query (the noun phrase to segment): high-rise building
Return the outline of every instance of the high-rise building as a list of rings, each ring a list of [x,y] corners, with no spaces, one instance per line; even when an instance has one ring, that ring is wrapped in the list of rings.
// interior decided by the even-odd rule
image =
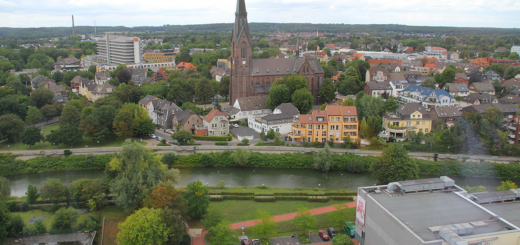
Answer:
[[[111,35],[107,35],[102,38],[98,40],[97,45],[98,54],[99,58],[102,62],[106,62],[108,65],[127,64],[136,64],[140,63],[144,61],[143,56],[143,45],[138,37],[131,37]]]

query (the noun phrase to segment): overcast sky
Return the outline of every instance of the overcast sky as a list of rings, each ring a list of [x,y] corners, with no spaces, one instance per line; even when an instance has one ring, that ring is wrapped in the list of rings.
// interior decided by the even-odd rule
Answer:
[[[520,0],[389,0],[252,0],[246,0],[249,22],[306,23],[386,24],[422,25],[431,26],[488,27],[516,28],[520,27]],[[75,16],[75,26],[93,25],[95,20],[98,26],[150,26],[216,23],[230,23],[234,21],[234,14],[236,7],[236,0],[193,0],[189,1],[173,0],[156,0],[152,1],[136,0],[0,0],[0,27],[50,27],[71,25],[71,15]]]

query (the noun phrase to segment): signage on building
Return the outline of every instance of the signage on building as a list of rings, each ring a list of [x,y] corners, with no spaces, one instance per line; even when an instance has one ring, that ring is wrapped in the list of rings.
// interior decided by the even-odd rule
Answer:
[[[364,199],[359,194],[357,197],[357,205],[356,214],[356,218],[364,227],[365,223],[364,219],[365,217],[365,207],[366,203]]]

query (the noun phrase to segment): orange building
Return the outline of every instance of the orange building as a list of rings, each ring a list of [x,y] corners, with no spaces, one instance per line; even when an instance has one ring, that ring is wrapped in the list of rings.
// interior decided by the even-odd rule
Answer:
[[[177,70],[185,71],[191,68],[195,70],[196,72],[197,70],[197,68],[192,64],[188,62],[180,62],[176,67]]]
[[[489,62],[487,58],[478,58],[473,60],[468,64],[470,64],[480,66],[489,66]]]
[[[323,142],[327,141],[342,142],[345,137],[349,136],[353,142],[359,138],[359,122],[357,116],[357,111],[355,106],[327,105],[325,110],[315,110],[310,114],[300,115],[297,121],[291,125],[291,131],[288,135],[291,141],[304,142]]]

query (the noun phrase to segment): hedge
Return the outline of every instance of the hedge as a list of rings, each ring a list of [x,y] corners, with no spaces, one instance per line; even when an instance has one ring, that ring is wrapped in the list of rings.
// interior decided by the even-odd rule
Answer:
[[[232,135],[226,136],[195,136],[194,134],[193,138],[196,140],[209,141],[231,141],[232,139]]]
[[[325,192],[325,196],[356,196],[357,194],[357,192],[355,191],[349,191],[347,192]]]
[[[214,145],[228,145],[228,142],[218,141],[214,143],[216,144]]]
[[[209,199],[211,201],[222,201],[224,200],[223,196],[210,196]]]
[[[254,201],[259,202],[274,202],[276,201],[275,197],[254,197]]]
[[[224,200],[254,200],[255,197],[253,196],[247,196],[231,195],[226,195],[222,196]]]
[[[293,200],[306,201],[308,200],[308,196],[276,196],[275,199],[278,200]]]
[[[351,196],[330,196],[328,197],[332,200],[345,200],[352,201],[355,199]]]
[[[274,196],[308,196],[311,194],[304,192],[292,192],[294,193],[288,192],[280,192],[278,193],[274,193]]]
[[[328,202],[329,200],[329,198],[328,197],[324,198],[316,198],[308,197],[308,199],[306,199],[310,202]]]
[[[233,195],[248,196],[252,196],[256,193],[250,192],[221,192],[221,195]]]

